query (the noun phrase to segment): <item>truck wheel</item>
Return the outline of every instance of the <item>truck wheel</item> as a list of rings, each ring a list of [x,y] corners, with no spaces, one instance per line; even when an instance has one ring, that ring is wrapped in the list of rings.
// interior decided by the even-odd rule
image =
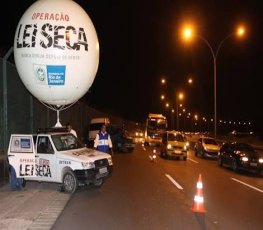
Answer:
[[[160,155],[163,159],[164,155],[162,148],[161,147],[160,153]]]
[[[237,161],[238,160],[234,159],[232,161],[232,169],[234,172],[238,172],[238,166]]]
[[[218,160],[218,165],[221,167],[223,167],[223,161],[221,157],[219,157]]]
[[[99,179],[98,179],[94,181],[94,185],[97,187],[100,187],[103,183],[103,179],[101,178]]]
[[[63,179],[63,190],[67,193],[74,193],[76,190],[78,186],[78,181],[73,171],[67,171],[64,176]]]

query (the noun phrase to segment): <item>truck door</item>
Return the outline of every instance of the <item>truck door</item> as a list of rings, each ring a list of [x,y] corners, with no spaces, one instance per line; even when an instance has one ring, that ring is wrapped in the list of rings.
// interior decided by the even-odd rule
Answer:
[[[56,158],[55,149],[53,145],[53,143],[50,139],[49,136],[42,135],[38,135],[36,142],[36,175],[40,181],[54,181],[54,183],[57,179]]]
[[[18,135],[11,135],[9,144],[8,153],[8,159],[10,166],[11,166],[15,169],[17,177],[35,177],[35,150],[34,146],[33,137],[32,135],[16,134]]]

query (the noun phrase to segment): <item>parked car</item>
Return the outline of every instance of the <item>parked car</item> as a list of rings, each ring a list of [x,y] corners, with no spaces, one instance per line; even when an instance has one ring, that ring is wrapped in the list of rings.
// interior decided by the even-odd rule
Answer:
[[[232,168],[232,170],[236,172],[240,170],[244,170],[253,172],[262,173],[263,171],[263,156],[262,152],[259,152],[254,149],[251,145],[244,143],[236,142],[232,142],[234,143],[226,143],[221,147],[218,160],[218,164],[221,166],[227,166]]]
[[[185,160],[187,159],[187,153],[189,145],[189,144],[187,141],[185,136],[181,133],[177,131],[164,131],[166,132],[162,135],[161,150],[161,156],[167,158],[169,157],[178,158]]]
[[[204,158],[210,158],[217,159],[220,150],[220,146],[214,138],[210,137],[203,137],[199,138],[195,145],[194,150],[195,148],[195,156],[199,156],[199,155],[203,157]]]
[[[123,129],[124,128],[110,126],[108,131],[110,135],[112,141],[113,147],[114,152],[119,152],[126,153],[124,152],[132,153],[135,147],[135,144],[132,137],[129,134],[127,130]]]
[[[143,131],[140,129],[136,129],[135,133],[135,137],[143,137]]]

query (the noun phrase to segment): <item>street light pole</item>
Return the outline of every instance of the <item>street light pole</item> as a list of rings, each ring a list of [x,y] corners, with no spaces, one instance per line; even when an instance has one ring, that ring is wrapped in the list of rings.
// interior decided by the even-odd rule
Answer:
[[[176,124],[177,130],[178,132],[179,130],[179,108],[178,97],[176,97],[176,118],[177,126]]]
[[[182,100],[184,96],[184,94],[182,93],[178,93],[180,94],[176,95],[176,108],[177,112],[176,110],[177,116],[177,129],[179,132],[179,100]]]
[[[171,130],[175,129],[174,128],[174,109],[171,109]]]
[[[201,40],[205,42],[205,43],[209,48],[212,54],[213,60],[213,69],[214,87],[214,138],[218,137],[217,136],[217,58],[219,51],[222,46],[222,45],[227,39],[233,35],[233,33],[231,33],[222,40],[216,50],[216,52],[215,53],[212,47],[207,40],[203,37],[199,35],[198,36]]]
[[[213,70],[214,80],[214,136],[216,139],[217,133],[217,65],[217,59],[218,53],[224,42],[233,35],[236,33],[231,33],[222,40],[219,44],[215,53],[212,47],[206,39],[201,36],[197,34],[197,37],[203,41],[205,42],[205,43],[209,48],[212,54],[213,60],[213,66],[214,72]],[[187,26],[184,30],[183,33],[184,37],[186,40],[190,40],[193,35],[193,31],[191,27]],[[239,27],[236,32],[238,32],[236,34],[240,37],[244,36],[245,30],[243,26],[239,26]]]

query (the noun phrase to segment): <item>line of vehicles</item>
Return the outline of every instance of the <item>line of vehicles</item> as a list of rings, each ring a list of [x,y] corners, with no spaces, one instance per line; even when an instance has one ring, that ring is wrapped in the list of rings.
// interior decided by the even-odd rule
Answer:
[[[145,136],[144,145],[155,145],[160,146],[160,154],[162,157],[169,158],[179,158],[185,160],[187,159],[187,152],[189,147],[189,143],[184,135],[180,132],[172,130],[167,130],[168,126],[168,122],[166,117],[162,114],[158,114],[150,113],[147,118],[146,120],[145,129]]]
[[[72,134],[62,127],[40,130],[35,134],[11,134],[8,149],[8,157],[9,165],[15,169],[17,176],[29,180],[48,182],[54,182],[61,185],[61,189],[68,193],[74,193],[79,186],[92,184],[96,186],[101,186],[107,177],[111,175],[113,164],[112,158],[110,154],[100,152],[85,146]],[[263,173],[263,153],[257,150],[250,145],[245,143],[235,142],[219,144],[214,138],[206,136],[200,136],[194,146],[194,150],[195,156],[205,158],[216,159],[220,167],[229,167],[236,172],[243,170],[252,171],[261,174]],[[166,158],[175,158],[185,160],[187,159],[187,153],[190,147],[186,134],[173,130],[167,130],[167,120],[163,115],[157,114],[149,114],[146,124],[144,135],[144,145],[156,145],[160,146],[160,156]],[[133,152],[135,145],[133,139],[123,128],[111,126],[109,120],[103,118],[95,119],[91,123],[90,137],[95,138],[92,132],[97,133],[103,123],[108,125],[114,148],[124,152]],[[143,132],[137,130],[137,137],[142,137]]]
[[[258,150],[249,144],[240,142],[220,142],[212,137],[203,135],[198,138],[193,147],[194,153],[196,157],[201,157],[207,159],[213,159],[218,161],[218,165],[222,167],[229,167],[236,172],[242,170],[263,174],[263,150]],[[166,158],[173,158],[185,160],[187,159],[187,153],[190,147],[190,144],[187,140],[187,136],[181,132],[172,130],[167,130],[167,118],[161,114],[149,114],[149,115],[146,121],[145,134],[145,138],[144,145],[158,145],[160,148],[160,156]]]

